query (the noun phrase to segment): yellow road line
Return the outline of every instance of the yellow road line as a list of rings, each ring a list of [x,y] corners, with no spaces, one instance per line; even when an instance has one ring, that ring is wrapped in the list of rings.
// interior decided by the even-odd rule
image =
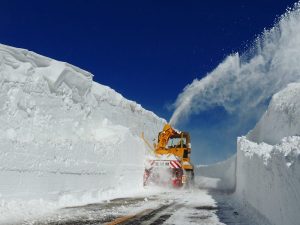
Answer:
[[[107,225],[116,225],[127,221],[135,217],[137,217],[147,212],[150,212],[154,210],[150,209],[147,209],[145,210],[144,210],[134,215],[128,215],[116,218],[116,219],[108,223],[105,224]]]

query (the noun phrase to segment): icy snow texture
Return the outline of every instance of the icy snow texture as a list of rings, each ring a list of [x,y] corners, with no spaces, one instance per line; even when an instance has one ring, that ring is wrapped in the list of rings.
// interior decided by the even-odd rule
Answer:
[[[237,177],[236,194],[239,199],[253,207],[270,221],[273,225],[292,225],[299,224],[300,217],[300,138],[297,134],[300,134],[300,83],[290,85],[285,89],[274,95],[268,109],[256,126],[246,137],[242,137],[238,139],[237,161]]]
[[[137,103],[127,100],[118,93],[108,87],[93,82],[92,74],[69,64],[50,59],[26,50],[0,45],[0,223],[9,217],[17,217],[11,212],[18,212],[18,206],[30,210],[25,203],[36,201],[41,202],[48,201],[55,202],[54,207],[71,204],[76,204],[96,201],[105,195],[136,190],[141,189],[145,146],[138,136],[145,130],[148,139],[153,139],[166,121],[145,110]],[[20,215],[27,215],[21,209]],[[35,207],[40,206],[35,202]]]

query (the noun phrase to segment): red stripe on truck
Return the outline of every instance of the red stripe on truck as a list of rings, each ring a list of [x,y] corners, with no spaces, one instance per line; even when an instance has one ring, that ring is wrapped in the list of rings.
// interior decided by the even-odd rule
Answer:
[[[181,168],[181,166],[179,162],[177,161],[170,161],[170,164],[171,168],[177,168],[175,169],[180,168]]]

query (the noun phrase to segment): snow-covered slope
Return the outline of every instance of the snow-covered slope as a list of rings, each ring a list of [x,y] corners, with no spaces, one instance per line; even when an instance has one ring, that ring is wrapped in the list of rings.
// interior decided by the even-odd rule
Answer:
[[[256,126],[247,136],[238,139],[237,162],[237,174],[236,195],[241,202],[254,208],[268,219],[273,225],[292,225],[299,224],[300,218],[300,139],[300,83],[290,84],[290,85],[285,89],[274,95],[267,111]]]
[[[0,45],[0,223],[12,217],[17,218],[18,209],[21,216],[26,216],[24,209],[29,212],[33,212],[30,206],[37,208],[42,204],[44,208],[54,208],[59,206],[77,203],[84,203],[98,200],[102,197],[128,191],[136,191],[141,189],[145,146],[139,137],[141,132],[145,131],[148,139],[152,140],[166,122],[151,112],[144,109],[137,103],[127,100],[112,89],[94,82],[92,74],[69,64],[50,59],[26,50]]]

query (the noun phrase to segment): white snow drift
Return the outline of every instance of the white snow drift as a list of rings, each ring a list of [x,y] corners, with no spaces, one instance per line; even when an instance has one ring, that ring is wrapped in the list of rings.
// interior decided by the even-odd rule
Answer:
[[[141,188],[145,147],[139,136],[142,131],[147,131],[148,138],[153,138],[162,127],[165,121],[159,118],[151,112],[145,110],[137,103],[127,100],[119,94],[108,87],[93,82],[93,77],[90,73],[71,65],[38,55],[27,50],[0,45],[0,223],[21,216],[26,219],[31,213],[36,215],[42,208],[46,211],[63,205],[91,202],[110,195],[136,191]]]

